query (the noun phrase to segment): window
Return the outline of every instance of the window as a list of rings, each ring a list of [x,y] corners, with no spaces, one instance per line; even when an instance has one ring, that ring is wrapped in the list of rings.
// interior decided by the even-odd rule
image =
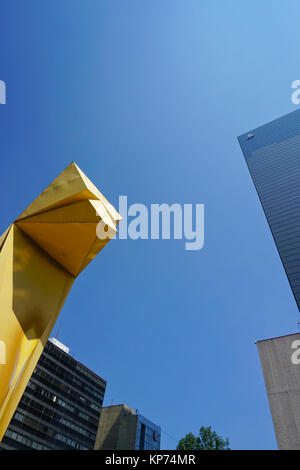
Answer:
[[[13,440],[15,440],[26,446],[30,447],[37,450],[50,450],[50,448],[39,443],[20,434],[13,431],[7,430],[5,436]]]

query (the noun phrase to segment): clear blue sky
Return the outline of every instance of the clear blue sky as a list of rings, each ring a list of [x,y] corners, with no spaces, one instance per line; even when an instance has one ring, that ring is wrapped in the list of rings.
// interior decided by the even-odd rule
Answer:
[[[74,159],[114,205],[118,206],[118,195],[128,195],[128,203],[205,203],[205,246],[200,252],[184,251],[184,241],[117,240],[110,243],[77,280],[60,316],[61,341],[69,345],[76,357],[108,381],[105,404],[125,402],[161,426],[163,430],[177,440],[190,431],[196,433],[201,425],[211,425],[218,433],[229,437],[233,449],[274,449],[276,445],[255,340],[297,331],[298,311],[236,138],[240,134],[296,109],[291,100],[291,82],[300,78],[299,39],[300,4],[296,1],[278,1],[118,0],[12,0],[0,2],[0,78],[7,84],[7,104],[0,107],[1,186],[1,231]],[[177,443],[163,433],[162,448],[173,449]]]

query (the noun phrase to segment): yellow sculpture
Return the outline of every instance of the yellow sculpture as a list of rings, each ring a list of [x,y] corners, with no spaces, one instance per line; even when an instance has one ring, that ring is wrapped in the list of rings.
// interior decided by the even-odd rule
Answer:
[[[33,202],[0,237],[0,341],[5,347],[5,364],[0,362],[0,441],[3,436],[36,365],[68,294],[77,276],[107,243],[116,232],[116,227],[121,218],[118,213],[73,161]],[[98,238],[96,233],[102,223],[104,233],[108,232],[111,236]]]

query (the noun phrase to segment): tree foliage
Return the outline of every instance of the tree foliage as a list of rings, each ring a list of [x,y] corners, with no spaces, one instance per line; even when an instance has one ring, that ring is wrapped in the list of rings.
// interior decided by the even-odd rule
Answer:
[[[180,440],[177,446],[177,450],[229,450],[229,438],[224,439],[215,432],[211,430],[211,427],[205,427],[201,426],[199,433],[199,436],[197,437],[192,433],[188,433],[185,437]]]

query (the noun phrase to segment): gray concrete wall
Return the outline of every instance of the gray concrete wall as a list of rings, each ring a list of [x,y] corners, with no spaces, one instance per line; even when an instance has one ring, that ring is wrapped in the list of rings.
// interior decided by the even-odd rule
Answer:
[[[292,449],[300,449],[300,333],[266,340],[257,342],[258,349],[273,421],[276,436],[279,449],[283,450]]]
[[[94,450],[131,450],[135,449],[135,444],[137,424],[137,416],[132,409],[123,404],[113,406],[103,407],[101,413]]]

